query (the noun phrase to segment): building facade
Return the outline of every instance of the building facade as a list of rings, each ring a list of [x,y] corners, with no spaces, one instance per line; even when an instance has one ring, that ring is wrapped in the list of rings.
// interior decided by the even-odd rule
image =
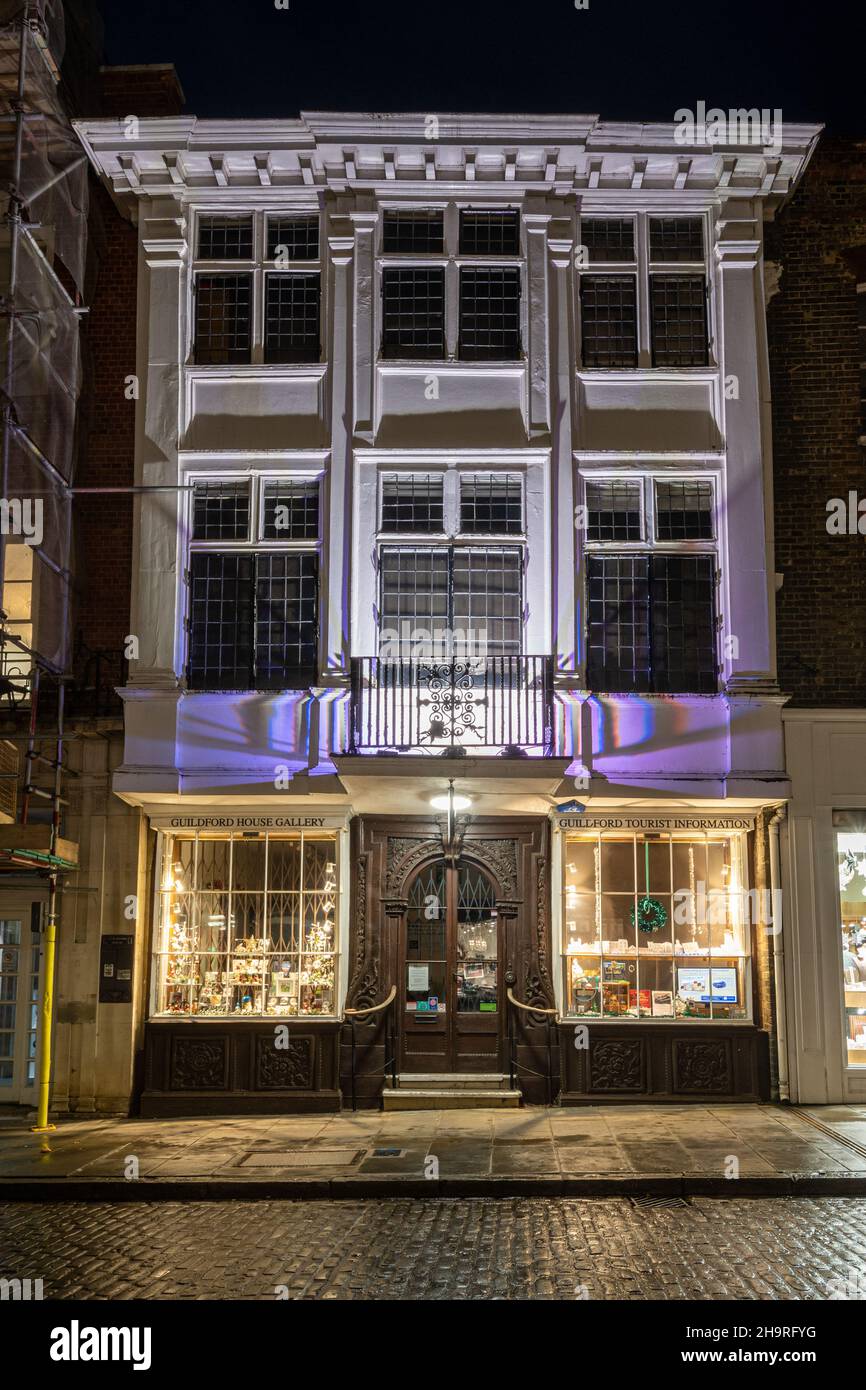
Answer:
[[[584,116],[367,115],[312,113],[295,120],[100,119],[76,123],[91,163],[138,237],[137,348],[124,380],[136,403],[130,671],[123,688],[124,752],[113,790],[139,820],[139,855],[116,890],[131,909],[130,1048],[142,1047],[135,1101],[146,1114],[335,1107],[348,1097],[376,1105],[386,1074],[514,1074],[528,1101],[766,1098],[777,1066],[774,980],[781,968],[774,817],[788,795],[777,662],[764,231],[800,180],[819,132],[789,125],[778,150],[680,143],[672,126],[615,124]]]
[[[784,963],[786,1075],[780,1076],[782,1094],[799,1104],[866,1100],[866,663],[862,617],[866,588],[863,560],[864,515],[863,448],[866,437],[866,151],[863,141],[825,138],[794,198],[769,230],[766,249],[776,287],[768,313],[773,411],[777,565],[782,581],[778,596],[780,680],[790,699],[783,716],[791,797],[780,835],[786,912]]]
[[[102,69],[102,27],[96,4],[9,0],[0,6],[0,268],[4,346],[3,469],[0,535],[0,738],[2,745],[0,832],[0,1104],[35,1109],[40,1098],[58,1111],[129,1110],[143,1006],[121,1005],[114,958],[135,939],[121,887],[147,863],[137,811],[115,797],[111,780],[123,757],[122,705],[114,690],[125,681],[125,639],[129,625],[135,408],[122,394],[123,370],[135,352],[138,235],[90,170],[71,122],[82,111],[114,115],[117,89],[153,115],[179,111],[183,97],[172,68]]]

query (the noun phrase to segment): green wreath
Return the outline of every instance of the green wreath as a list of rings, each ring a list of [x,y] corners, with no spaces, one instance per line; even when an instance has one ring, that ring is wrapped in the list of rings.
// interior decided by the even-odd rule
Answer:
[[[632,927],[636,924],[641,932],[648,934],[666,927],[668,916],[665,907],[655,898],[647,896],[638,899],[637,910],[631,909],[631,921]]]

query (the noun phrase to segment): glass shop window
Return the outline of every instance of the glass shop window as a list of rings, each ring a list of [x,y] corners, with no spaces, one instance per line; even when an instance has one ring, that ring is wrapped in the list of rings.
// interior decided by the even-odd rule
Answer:
[[[843,1027],[847,1066],[866,1068],[866,812],[834,813],[842,967],[843,1007]]]
[[[746,887],[743,837],[696,833],[586,833],[565,840],[562,916],[565,1013],[571,1017],[615,1019],[744,1020],[751,1017],[750,922],[765,919],[766,902]]]
[[[6,616],[5,632],[32,650],[34,643],[34,552],[32,547],[7,537],[4,560],[3,608]],[[29,653],[8,640],[0,651],[0,691],[7,696],[11,704],[16,705],[28,700],[31,684],[32,662]]]
[[[227,1019],[247,1017],[334,1017],[337,1005],[339,882],[336,837],[301,834],[294,836],[255,833],[228,837],[167,838],[163,856],[154,957],[153,1015]]]

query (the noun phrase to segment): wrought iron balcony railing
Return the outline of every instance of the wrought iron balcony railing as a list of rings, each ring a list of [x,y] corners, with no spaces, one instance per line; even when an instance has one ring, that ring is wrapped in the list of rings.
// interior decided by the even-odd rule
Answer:
[[[487,656],[440,660],[412,657],[390,659],[366,657],[352,659],[352,708],[350,753],[390,752],[477,753],[485,756],[551,753],[553,737],[552,658],[547,656]]]

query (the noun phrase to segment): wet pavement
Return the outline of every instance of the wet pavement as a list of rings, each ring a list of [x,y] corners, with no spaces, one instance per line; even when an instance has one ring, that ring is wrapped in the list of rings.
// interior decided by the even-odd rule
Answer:
[[[331,1115],[149,1120],[96,1119],[59,1121],[56,1132],[42,1137],[31,1134],[25,1116],[0,1116],[0,1193],[24,1198],[45,1186],[56,1192],[118,1196],[136,1187],[170,1197],[175,1186],[193,1185],[230,1193],[265,1186],[275,1195],[317,1196],[398,1193],[425,1196],[457,1191],[490,1195],[537,1191],[552,1195],[579,1195],[602,1184],[605,1191],[634,1190],[637,1183],[659,1191],[724,1192],[731,1184],[755,1193],[826,1192],[866,1194],[866,1106],[793,1107],[789,1106],[606,1106],[576,1109],[533,1107],[509,1111],[472,1110],[342,1113]]]
[[[814,1300],[866,1298],[866,1200],[854,1198],[730,1199],[697,1198],[649,1207],[624,1198],[562,1199],[438,1199],[434,1200],[149,1202],[145,1203],[14,1202],[0,1205],[0,1278],[43,1279],[44,1299],[443,1300]]]

